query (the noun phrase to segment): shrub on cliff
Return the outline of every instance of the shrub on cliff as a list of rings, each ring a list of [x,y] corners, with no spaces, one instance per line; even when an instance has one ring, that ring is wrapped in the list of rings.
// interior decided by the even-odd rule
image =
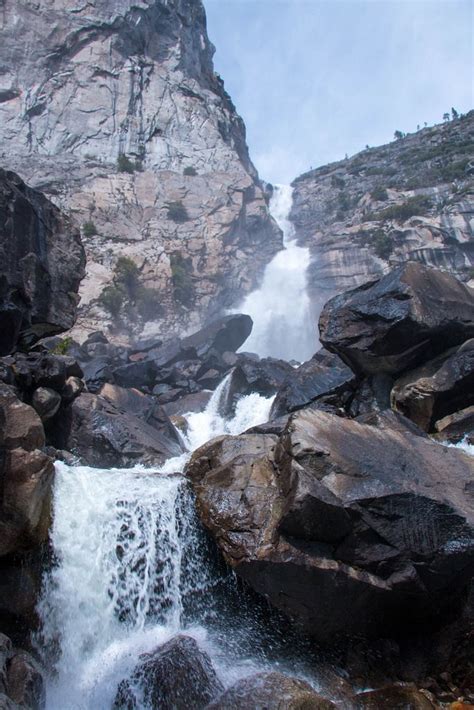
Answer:
[[[183,174],[186,176],[197,176],[197,171],[194,167],[190,166],[188,166],[184,168]]]
[[[177,223],[181,223],[185,222],[189,220],[189,216],[186,208],[182,201],[175,201],[168,203],[167,208],[168,214],[168,218]]]
[[[380,186],[376,186],[371,192],[370,195],[373,200],[380,201],[385,201],[388,199],[388,195],[387,191],[384,187]]]
[[[426,214],[433,204],[430,198],[424,195],[417,195],[410,198],[401,204],[389,206],[385,209],[371,215],[369,219],[373,220],[396,219],[402,221],[406,220],[413,216]]]
[[[114,318],[118,316],[122,308],[124,300],[124,295],[122,290],[115,286],[107,286],[102,292],[99,298],[100,305],[111,314]]]
[[[194,287],[192,281],[192,265],[190,259],[185,259],[180,252],[173,252],[170,256],[170,261],[173,289],[175,299],[184,305],[188,305],[192,301],[194,294]]]
[[[97,230],[96,226],[94,222],[90,220],[91,221],[86,221],[83,225],[83,235],[86,237],[91,237],[97,235]]]
[[[132,161],[129,157],[124,154],[119,154],[117,161],[117,171],[132,174],[137,171],[142,171],[142,165],[140,161]]]

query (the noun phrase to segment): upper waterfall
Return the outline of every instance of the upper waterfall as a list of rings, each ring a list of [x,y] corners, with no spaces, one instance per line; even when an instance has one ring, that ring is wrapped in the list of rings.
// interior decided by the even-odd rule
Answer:
[[[272,261],[267,265],[261,287],[247,296],[238,310],[251,316],[254,323],[253,330],[243,349],[254,352],[263,357],[269,356],[290,360],[304,361],[310,358],[317,349],[317,337],[316,324],[312,321],[309,297],[307,291],[306,272],[310,262],[310,253],[308,248],[299,247],[294,237],[294,228],[289,219],[292,202],[293,188],[289,185],[276,185],[270,203],[270,212],[284,233],[284,249],[276,254]]]

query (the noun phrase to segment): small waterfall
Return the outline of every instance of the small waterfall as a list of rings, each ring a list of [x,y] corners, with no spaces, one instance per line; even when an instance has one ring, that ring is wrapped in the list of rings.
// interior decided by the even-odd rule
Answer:
[[[289,219],[292,202],[293,187],[287,185],[276,185],[270,203],[270,212],[284,233],[284,250],[278,252],[266,268],[261,287],[247,296],[237,310],[251,316],[254,324],[252,332],[242,349],[246,351],[255,352],[262,357],[270,356],[288,360],[306,361],[318,350],[317,328],[311,316],[310,301],[307,291],[306,274],[310,261],[309,249],[298,246],[294,237],[294,228]]]
[[[190,453],[168,460],[162,468],[98,469],[83,466],[71,467],[58,462],[54,493],[54,519],[51,538],[55,556],[55,564],[47,579],[39,611],[44,625],[38,646],[50,653],[56,649],[57,661],[47,659],[48,666],[55,665],[55,675],[50,678],[47,691],[47,710],[110,710],[119,682],[130,674],[140,653],[150,651],[184,629],[212,654],[223,679],[235,677],[238,660],[228,664],[222,651],[214,649],[203,624],[213,607],[213,586],[221,581],[209,561],[206,542],[197,520],[192,493],[181,473]],[[233,419],[225,420],[219,415],[219,404],[230,382],[228,377],[216,389],[204,412],[187,415],[188,429],[187,442],[191,451],[212,437],[226,433],[235,434],[267,420],[273,399],[254,394],[240,398]],[[195,599],[207,593],[206,601],[200,604]],[[247,673],[252,667],[247,659],[243,663]]]

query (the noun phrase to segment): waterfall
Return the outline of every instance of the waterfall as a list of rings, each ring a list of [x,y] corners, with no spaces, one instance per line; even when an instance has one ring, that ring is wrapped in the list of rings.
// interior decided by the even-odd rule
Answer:
[[[246,351],[255,352],[262,357],[269,356],[289,360],[306,361],[318,350],[317,328],[311,316],[310,301],[307,291],[306,274],[310,261],[309,249],[298,246],[294,236],[294,228],[289,219],[292,202],[293,187],[287,185],[276,185],[270,203],[270,212],[284,233],[284,249],[276,254],[266,268],[261,287],[247,296],[237,310],[251,316],[254,323],[252,333],[242,348]]]
[[[239,662],[246,673],[257,668],[246,659],[226,661],[226,654],[215,648],[205,623],[214,602],[214,586],[222,581],[209,562],[205,538],[196,517],[193,497],[187,482],[181,474],[190,453],[168,460],[161,468],[101,469],[57,463],[54,493],[54,516],[51,537],[56,562],[47,577],[39,610],[43,628],[37,645],[44,651],[56,650],[54,675],[49,678],[47,690],[47,710],[110,710],[119,682],[132,671],[140,653],[150,651],[182,630],[193,636],[211,655],[222,680],[227,683],[239,676]],[[219,406],[228,386],[228,376],[218,387],[204,411],[187,415],[188,429],[186,440],[191,450],[213,437],[225,433],[235,434],[267,420],[273,399],[254,394],[240,398],[233,419],[225,420],[219,415]],[[206,597],[202,605],[195,602],[201,593]]]

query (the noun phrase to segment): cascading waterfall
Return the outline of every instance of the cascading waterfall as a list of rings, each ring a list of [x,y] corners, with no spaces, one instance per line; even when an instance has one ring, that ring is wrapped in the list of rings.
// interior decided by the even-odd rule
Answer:
[[[229,682],[239,676],[239,660],[226,661],[226,654],[214,647],[203,620],[212,612],[213,588],[220,580],[206,556],[206,544],[195,514],[192,494],[181,472],[190,453],[168,460],[163,467],[152,470],[141,467],[130,469],[95,469],[83,466],[73,467],[58,463],[55,485],[52,542],[56,561],[47,579],[39,611],[44,625],[38,646],[49,651],[56,648],[55,674],[48,680],[47,710],[108,710],[112,705],[119,682],[130,674],[140,653],[150,651],[184,629],[210,653],[223,681]],[[225,420],[219,415],[219,405],[228,385],[228,376],[218,387],[204,411],[187,415],[188,429],[186,438],[190,451],[222,433],[235,434],[267,420],[273,399],[254,394],[240,398],[233,419]],[[242,658],[241,663],[246,673],[258,668]],[[198,604],[199,594],[206,594],[205,604]]]
[[[294,228],[289,219],[292,202],[293,187],[287,185],[276,185],[270,203],[270,212],[282,230],[284,237],[284,249],[276,254],[266,268],[261,288],[249,294],[237,310],[251,316],[254,324],[252,332],[242,348],[246,351],[254,352],[263,357],[269,356],[289,360],[306,361],[318,350],[317,328],[311,316],[310,300],[307,291],[306,274],[310,261],[310,253],[308,248],[299,247],[294,237]]]

